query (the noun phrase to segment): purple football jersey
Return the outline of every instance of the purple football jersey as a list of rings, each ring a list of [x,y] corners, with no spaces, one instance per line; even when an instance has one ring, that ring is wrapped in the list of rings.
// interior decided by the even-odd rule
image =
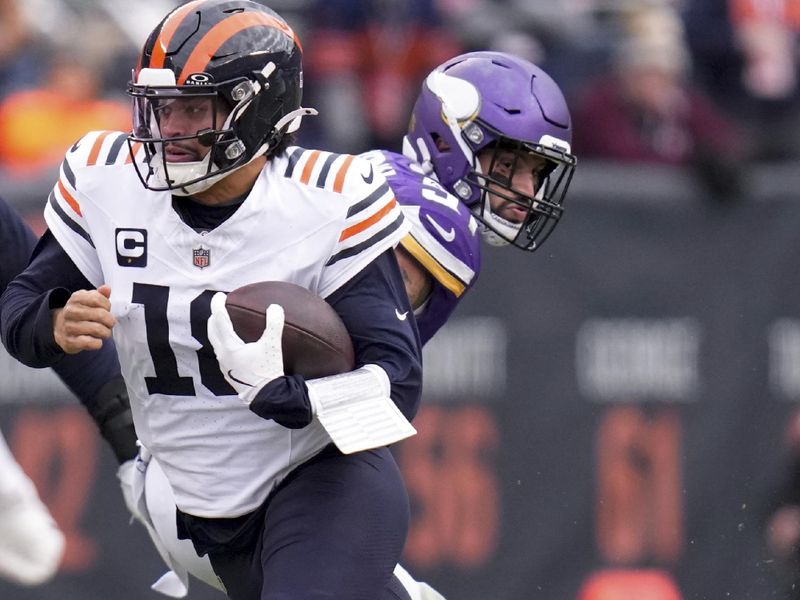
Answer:
[[[402,155],[386,151],[373,151],[364,154],[386,178],[402,208],[405,217],[411,224],[411,231],[400,243],[432,275],[433,289],[422,311],[417,311],[417,321],[422,343],[426,343],[447,320],[464,294],[476,282],[480,269],[480,239],[478,224],[466,206],[433,179],[424,175],[418,166]]]

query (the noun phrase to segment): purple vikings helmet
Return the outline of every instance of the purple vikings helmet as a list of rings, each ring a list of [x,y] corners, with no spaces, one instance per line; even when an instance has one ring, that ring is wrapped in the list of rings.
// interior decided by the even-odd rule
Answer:
[[[563,210],[562,205],[577,161],[571,153],[572,126],[569,111],[562,93],[552,78],[532,63],[505,53],[484,51],[464,54],[443,63],[427,77],[414,107],[408,133],[404,140],[404,154],[422,165],[426,173],[435,175],[441,184],[468,206],[481,223],[484,239],[492,245],[512,245],[531,252],[539,247],[557,224]],[[546,167],[540,175],[535,196],[513,189],[513,176],[500,178],[483,172],[476,156],[487,147],[494,150],[493,166],[499,150],[523,151],[546,159]],[[514,223],[493,212],[489,200],[489,185],[493,193],[525,209],[528,213],[521,223]]]

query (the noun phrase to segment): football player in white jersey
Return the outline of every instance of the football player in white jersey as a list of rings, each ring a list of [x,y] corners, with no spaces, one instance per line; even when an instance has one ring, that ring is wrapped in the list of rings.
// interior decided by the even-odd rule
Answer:
[[[390,586],[408,527],[408,499],[400,474],[386,445],[415,433],[409,422],[418,408],[421,385],[421,352],[414,319],[397,318],[411,309],[392,249],[409,229],[386,181],[362,159],[288,146],[287,137],[311,111],[301,108],[301,47],[290,27],[274,11],[249,0],[194,0],[174,9],[155,29],[146,42],[129,89],[134,101],[134,133],[90,132],[69,149],[44,214],[49,228],[26,270],[10,284],[0,303],[3,341],[11,354],[32,367],[50,366],[67,354],[96,349],[113,334],[129,394],[137,433],[144,447],[156,457],[175,495],[177,532],[209,560],[231,598],[406,598],[407,594]],[[326,299],[343,319],[355,346],[356,371],[314,380],[284,374],[280,347],[283,319],[281,306],[270,306],[264,336],[249,344],[236,337],[224,306],[225,292],[264,279],[300,284]]]

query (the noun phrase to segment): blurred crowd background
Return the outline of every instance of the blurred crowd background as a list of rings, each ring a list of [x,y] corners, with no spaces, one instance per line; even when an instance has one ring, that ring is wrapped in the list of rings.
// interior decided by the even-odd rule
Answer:
[[[496,49],[517,53],[544,67],[561,85],[572,108],[576,131],[575,150],[581,159],[597,158],[634,163],[664,163],[688,166],[725,199],[735,199],[746,182],[745,169],[755,163],[797,160],[800,155],[800,121],[798,45],[800,3],[790,0],[561,0],[556,4],[543,0],[275,0],[268,4],[288,19],[299,34],[305,48],[305,105],[318,108],[321,116],[306,121],[300,142],[337,151],[357,152],[376,147],[399,149],[413,100],[423,75],[447,57],[472,49]],[[34,199],[40,181],[50,181],[66,147],[88,129],[128,129],[128,100],[123,93],[142,42],[159,18],[180,1],[171,0],[0,0],[0,179],[11,201]]]
[[[800,598],[800,313],[797,269],[800,171],[800,0],[272,0],[265,3],[287,19],[303,41],[305,68],[304,106],[318,108],[320,116],[303,120],[300,144],[353,154],[377,147],[399,151],[413,102],[425,73],[445,59],[467,50],[492,49],[514,52],[544,67],[562,87],[572,111],[578,167],[564,222],[546,249],[532,258],[512,250],[488,251],[482,282],[460,310],[496,327],[497,352],[485,354],[486,336],[442,338],[449,353],[477,353],[474,364],[502,374],[488,383],[490,400],[459,388],[439,404],[427,398],[419,429],[451,431],[449,439],[469,468],[458,471],[432,435],[405,450],[401,462],[415,501],[455,505],[469,497],[479,509],[493,498],[470,472],[473,467],[499,485],[494,520],[459,511],[468,534],[478,522],[498,530],[473,541],[486,552],[469,555],[468,537],[437,535],[448,519],[418,518],[408,544],[408,564],[462,598],[528,598],[549,582],[550,598],[608,599],[590,570],[631,565],[669,568],[690,598]],[[0,193],[41,230],[40,214],[66,149],[89,129],[129,129],[130,111],[125,89],[144,39],[177,0],[0,0]],[[464,360],[439,363],[426,354],[426,387],[435,393],[450,364],[453,383],[465,378]],[[459,416],[489,432],[471,454],[463,450]],[[451,496],[435,487],[454,473],[465,475]],[[117,506],[114,487],[97,505]],[[658,600],[680,598],[670,582]],[[496,289],[515,288],[498,308]],[[56,588],[43,598],[72,598]],[[666,471],[673,495],[660,488]],[[605,454],[622,471],[604,467]],[[485,458],[496,445],[496,465]],[[502,584],[508,595],[486,591]],[[562,554],[568,567],[553,567]],[[651,524],[666,523],[654,536]],[[667,441],[652,433],[666,429]],[[628,590],[640,579],[625,579]]]

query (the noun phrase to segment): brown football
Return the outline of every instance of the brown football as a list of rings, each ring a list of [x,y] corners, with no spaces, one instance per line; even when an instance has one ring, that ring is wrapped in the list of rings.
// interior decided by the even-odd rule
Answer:
[[[279,304],[284,308],[285,320],[282,343],[285,374],[299,374],[309,379],[347,372],[354,368],[354,352],[350,336],[340,317],[325,300],[299,285],[281,281],[266,281],[246,285],[234,290],[227,295],[226,306],[235,330],[245,342],[254,342],[262,335],[265,325],[267,307],[271,304]]]

